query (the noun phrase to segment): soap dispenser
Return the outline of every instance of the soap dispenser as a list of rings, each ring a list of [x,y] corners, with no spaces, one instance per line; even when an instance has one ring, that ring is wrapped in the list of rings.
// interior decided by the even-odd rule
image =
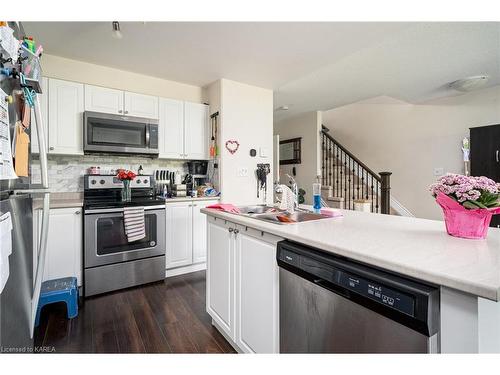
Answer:
[[[314,212],[319,213],[321,209],[321,189],[320,176],[316,176],[316,181],[317,182],[313,183],[313,206]]]

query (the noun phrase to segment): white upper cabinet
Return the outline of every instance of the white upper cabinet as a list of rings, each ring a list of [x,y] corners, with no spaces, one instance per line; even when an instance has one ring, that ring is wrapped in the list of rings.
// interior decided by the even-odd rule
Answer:
[[[187,102],[185,102],[184,109],[185,139],[185,150],[184,154],[187,159],[208,159],[208,154],[207,150],[208,146],[208,141],[207,137],[208,131],[208,106],[203,104]]]
[[[158,119],[158,98],[154,96],[145,95],[107,88],[89,85],[85,85],[85,110],[97,112],[132,116],[139,117]]]
[[[169,158],[174,159],[179,158],[183,158],[184,150],[184,104],[182,101],[160,98],[159,105],[160,110],[159,115],[159,158]]]
[[[41,82],[42,94],[37,94],[39,98],[41,114],[45,137],[46,147],[48,147],[48,78],[43,77]],[[37,130],[36,126],[34,110],[32,108],[31,115],[31,122],[30,126],[31,130],[31,136],[30,140],[32,153],[39,153],[39,147]]]
[[[158,97],[128,92],[124,92],[124,114],[132,116],[141,117],[147,118],[158,119]]]
[[[82,142],[83,132],[84,91],[84,84],[54,79],[49,79],[49,99],[48,103],[49,111],[48,131],[49,135],[49,153],[58,154],[74,154],[79,155],[83,154],[83,146]]]
[[[160,132],[159,158],[182,159],[208,159],[208,106],[203,104],[180,101],[160,98],[159,130]]]
[[[123,114],[123,110],[124,100],[123,91],[107,88],[89,85],[85,85],[85,110],[104,113],[117,114]]]

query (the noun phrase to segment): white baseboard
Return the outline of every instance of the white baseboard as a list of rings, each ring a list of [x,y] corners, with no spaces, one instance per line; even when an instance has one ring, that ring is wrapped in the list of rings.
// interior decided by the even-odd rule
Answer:
[[[402,216],[413,217],[415,216],[404,206],[396,199],[391,195],[390,200],[390,205],[392,209]]]
[[[189,265],[171,269],[167,269],[166,272],[165,276],[166,278],[170,277],[189,273],[204,270],[206,270],[207,267],[205,262],[201,263]]]

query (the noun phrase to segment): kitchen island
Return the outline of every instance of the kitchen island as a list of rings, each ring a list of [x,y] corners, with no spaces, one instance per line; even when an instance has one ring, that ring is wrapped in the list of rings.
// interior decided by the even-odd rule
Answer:
[[[343,211],[345,216],[301,223],[281,225],[261,221],[245,216],[204,209],[203,213],[209,215],[209,250],[208,275],[210,279],[210,251],[220,251],[221,243],[211,244],[211,225],[225,225],[233,236],[236,230],[240,237],[228,245],[228,264],[235,262],[234,274],[230,282],[234,279],[236,300],[232,323],[241,328],[245,305],[237,301],[245,291],[238,279],[238,273],[249,265],[241,262],[243,235],[248,234],[255,241],[248,246],[258,246],[257,239],[263,240],[272,254],[267,259],[274,264],[270,283],[277,281],[275,244],[282,239],[287,239],[373,266],[440,287],[440,352],[500,352],[500,244],[500,229],[491,228],[486,240],[470,240],[451,237],[446,233],[444,222],[431,220],[348,211]],[[227,323],[225,335],[234,333],[236,340],[241,333],[228,331]],[[272,350],[277,351],[279,346],[275,342]],[[260,263],[263,270],[271,266]],[[272,327],[276,332],[280,327]],[[214,319],[215,326],[220,324]],[[211,308],[207,302],[209,314]],[[236,253],[232,258],[230,252]],[[219,243],[225,239],[219,238]],[[275,320],[274,325],[280,325]]]

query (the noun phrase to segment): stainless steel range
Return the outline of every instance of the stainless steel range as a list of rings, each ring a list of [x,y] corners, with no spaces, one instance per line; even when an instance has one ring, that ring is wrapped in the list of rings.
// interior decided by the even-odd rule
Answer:
[[[131,202],[121,202],[122,182],[112,175],[84,175],[84,293],[85,297],[164,279],[165,275],[165,201],[155,197],[153,186],[154,181],[152,176],[138,176],[131,182],[132,198]],[[129,243],[125,232],[123,211],[126,206],[143,206],[145,213],[145,238]]]

